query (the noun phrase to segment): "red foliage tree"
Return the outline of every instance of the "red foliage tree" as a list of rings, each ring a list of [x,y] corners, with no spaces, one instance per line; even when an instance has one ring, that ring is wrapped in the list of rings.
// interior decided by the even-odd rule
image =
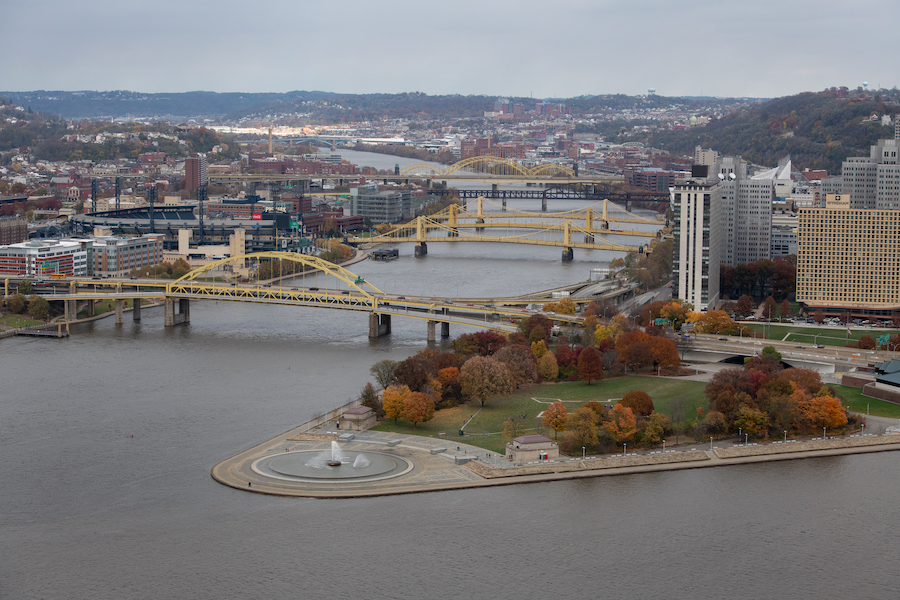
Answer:
[[[618,403],[631,409],[633,413],[648,417],[654,410],[654,406],[651,397],[644,391],[635,390],[627,393],[624,396]]]
[[[602,360],[597,350],[591,346],[583,350],[579,356],[578,361],[578,374],[579,378],[586,381],[588,385],[594,380],[601,380],[603,376]]]

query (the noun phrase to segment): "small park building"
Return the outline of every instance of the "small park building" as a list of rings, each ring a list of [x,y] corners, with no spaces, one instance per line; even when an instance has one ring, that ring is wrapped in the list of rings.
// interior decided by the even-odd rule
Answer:
[[[376,412],[369,407],[363,406],[357,406],[344,411],[340,418],[340,428],[352,431],[363,431],[375,425],[377,421]]]
[[[514,439],[506,445],[506,457],[513,462],[531,462],[541,460],[551,460],[559,457],[559,447],[548,437],[541,435],[526,435]]]

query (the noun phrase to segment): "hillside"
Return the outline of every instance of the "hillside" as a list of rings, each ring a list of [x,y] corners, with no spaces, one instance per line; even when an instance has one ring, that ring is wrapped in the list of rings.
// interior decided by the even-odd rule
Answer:
[[[731,155],[742,155],[745,159],[758,164],[773,165],[789,154],[798,168],[825,169],[834,174],[840,173],[841,162],[848,156],[867,155],[871,145],[881,138],[893,138],[893,127],[882,126],[879,120],[868,120],[873,115],[900,115],[900,93],[896,89],[888,92],[850,93],[843,89],[782,97],[732,113],[703,127],[696,127],[681,131],[654,132],[627,138],[642,140],[654,146],[676,154],[690,155],[697,145]]]

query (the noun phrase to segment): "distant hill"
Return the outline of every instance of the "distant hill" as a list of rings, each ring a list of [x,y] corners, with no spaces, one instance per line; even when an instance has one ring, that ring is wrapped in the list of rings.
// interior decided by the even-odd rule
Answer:
[[[640,140],[673,153],[691,155],[697,145],[731,155],[741,155],[752,163],[774,165],[788,154],[799,168],[826,169],[832,174],[839,174],[842,161],[849,156],[866,155],[879,138],[893,138],[893,126],[882,126],[879,119],[869,120],[872,115],[900,115],[900,93],[896,90],[876,92],[849,92],[844,88],[814,93],[805,93],[779,98],[734,112],[703,127],[695,127],[680,131],[667,131],[631,136],[629,140]]]

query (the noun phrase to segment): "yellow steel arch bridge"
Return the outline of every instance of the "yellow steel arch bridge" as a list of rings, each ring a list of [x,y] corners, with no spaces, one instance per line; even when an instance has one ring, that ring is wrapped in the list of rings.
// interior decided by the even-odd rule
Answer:
[[[417,176],[435,178],[453,175],[459,173],[468,173],[487,174],[497,176],[505,176],[512,175],[526,177],[576,176],[574,171],[564,165],[552,164],[543,164],[528,168],[515,161],[505,158],[486,156],[478,156],[464,159],[442,169],[437,168],[433,165],[421,164],[410,165],[400,171],[400,176]]]
[[[568,250],[575,248],[628,252],[642,251],[646,242],[635,246],[613,241],[604,236],[612,235],[659,240],[664,232],[627,229],[617,223],[637,223],[661,227],[665,222],[645,218],[619,209],[624,216],[610,216],[608,200],[598,204],[600,209],[595,215],[595,205],[582,209],[556,213],[532,212],[512,210],[489,212],[484,210],[486,204],[501,208],[498,204],[478,197],[475,210],[454,204],[439,212],[429,216],[421,216],[410,222],[396,226],[383,234],[366,239],[371,244],[385,243],[414,242],[420,244],[431,242],[488,242],[525,244],[562,247]],[[485,235],[482,231],[493,228],[513,231],[500,235]],[[540,219],[530,221],[524,219]]]
[[[465,325],[507,332],[515,330],[509,318],[523,318],[522,299],[510,299],[505,307],[503,299],[468,299],[464,302],[452,299],[405,296],[386,294],[361,277],[342,267],[316,257],[284,252],[261,252],[217,260],[191,271],[179,279],[168,282],[157,280],[100,280],[89,278],[72,278],[64,282],[68,293],[41,291],[40,295],[48,300],[65,302],[66,321],[74,320],[78,300],[113,300],[116,304],[116,321],[121,324],[124,299],[162,300],[166,305],[166,326],[188,321],[185,312],[189,300],[214,300],[327,308],[370,313],[370,337],[377,337],[390,331],[390,316],[396,316],[426,320],[429,324],[429,339],[433,339],[433,328],[436,323]],[[228,281],[228,265],[258,263],[263,260],[282,260],[300,264],[305,270],[295,274],[316,285],[285,287],[275,283]],[[580,322],[581,318],[574,315],[554,315],[554,320],[566,322]],[[176,305],[181,302],[182,319],[176,319]],[[135,318],[139,319],[139,302],[135,302]]]

